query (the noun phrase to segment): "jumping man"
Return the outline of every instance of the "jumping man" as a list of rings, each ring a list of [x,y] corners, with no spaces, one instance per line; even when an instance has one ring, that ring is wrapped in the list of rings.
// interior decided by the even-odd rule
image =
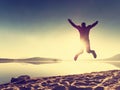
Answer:
[[[87,54],[88,53],[92,53],[93,57],[96,58],[97,56],[95,51],[93,50],[91,50],[90,46],[89,33],[91,29],[92,28],[98,24],[98,21],[97,21],[94,23],[90,25],[86,26],[86,23],[84,22],[80,25],[75,25],[77,24],[73,23],[71,19],[68,19],[69,23],[78,30],[80,34],[80,38],[81,42],[83,42],[84,47],[85,46]],[[79,55],[83,53],[84,49],[83,47],[82,50],[80,52],[75,55],[74,60],[76,61]]]

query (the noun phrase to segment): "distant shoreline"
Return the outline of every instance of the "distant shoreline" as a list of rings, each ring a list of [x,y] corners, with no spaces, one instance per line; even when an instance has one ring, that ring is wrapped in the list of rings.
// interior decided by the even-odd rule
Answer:
[[[54,63],[61,62],[61,60],[59,59],[45,58],[37,57],[33,57],[33,58],[19,59],[14,59],[4,58],[0,58],[0,63],[24,63],[37,64],[41,64]]]

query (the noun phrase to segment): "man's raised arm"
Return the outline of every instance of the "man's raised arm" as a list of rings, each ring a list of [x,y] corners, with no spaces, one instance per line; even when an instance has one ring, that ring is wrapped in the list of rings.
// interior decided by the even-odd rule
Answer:
[[[69,23],[74,27],[77,28],[77,25],[73,23],[71,19],[68,19]]]
[[[91,25],[91,29],[92,28],[98,24],[98,21],[97,21]]]

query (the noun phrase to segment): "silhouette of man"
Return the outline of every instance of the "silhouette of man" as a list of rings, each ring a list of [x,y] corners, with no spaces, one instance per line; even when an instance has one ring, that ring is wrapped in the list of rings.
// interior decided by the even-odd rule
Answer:
[[[79,31],[80,35],[80,39],[84,46],[85,46],[87,54],[88,53],[92,53],[93,57],[96,58],[97,56],[95,51],[93,50],[91,50],[90,46],[89,33],[91,29],[92,28],[98,24],[98,21],[97,21],[94,23],[90,25],[86,26],[86,23],[84,22],[80,24],[82,25],[77,25],[74,23],[73,23],[71,19],[68,19],[69,23]],[[75,55],[74,60],[76,61],[79,55],[83,53],[84,49],[82,47],[82,50],[78,53]]]

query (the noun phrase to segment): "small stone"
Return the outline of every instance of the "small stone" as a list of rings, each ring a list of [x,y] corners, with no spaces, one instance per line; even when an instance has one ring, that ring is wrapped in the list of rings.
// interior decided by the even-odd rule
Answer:
[[[45,82],[42,82],[41,84],[42,86],[46,86],[49,85]]]
[[[51,84],[49,86],[51,87],[55,87],[60,85],[56,83]]]
[[[11,78],[11,83],[17,82],[19,80],[16,78]]]
[[[11,83],[18,83],[19,82],[20,83],[21,81],[21,85],[24,81],[24,84],[26,80],[30,79],[30,76],[26,75],[22,75],[22,76],[17,77],[19,78],[11,78]]]
[[[52,89],[53,90],[65,90],[67,89],[63,86],[57,86]]]
[[[92,88],[90,87],[81,87],[71,86],[70,85],[69,90],[92,90]]]
[[[97,87],[93,90],[104,90],[104,87],[98,86],[100,87]],[[120,90],[120,89],[119,88],[119,90]]]
[[[22,80],[30,79],[30,76],[26,75],[21,75],[23,76],[19,76],[18,79],[24,79]]]
[[[21,87],[18,89],[23,90],[32,90],[32,87]]]
[[[114,90],[120,90],[120,86],[116,87],[116,89]]]
[[[78,88],[74,86],[69,86],[69,90],[78,90]]]
[[[79,87],[81,88],[77,88],[80,90],[92,90],[92,87]]]

